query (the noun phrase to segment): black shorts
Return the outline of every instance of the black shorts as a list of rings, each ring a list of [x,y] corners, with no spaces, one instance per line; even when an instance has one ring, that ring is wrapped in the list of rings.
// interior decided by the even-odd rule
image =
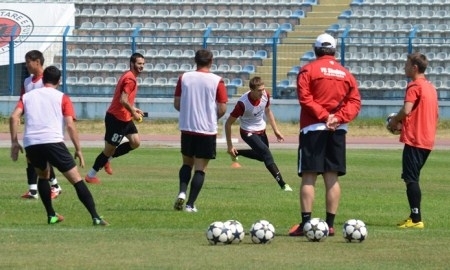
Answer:
[[[181,133],[181,153],[186,156],[191,157],[206,159],[216,159],[216,135],[199,135],[193,134]]]
[[[41,170],[45,170],[47,167],[47,163],[55,167],[61,172],[63,173],[68,171],[75,167],[76,165],[75,161],[65,144],[63,142],[59,143],[52,143],[33,145],[29,146],[25,148],[27,158],[28,158],[32,166]]]
[[[402,173],[401,177],[406,183],[411,182],[419,182],[420,172],[426,161],[431,151],[431,150],[420,148],[415,147],[405,144],[403,149],[402,160]]]
[[[310,131],[305,134],[302,131],[299,136],[298,163],[298,175],[302,177],[302,172],[316,172],[317,174],[321,174],[325,172],[337,172],[339,177],[346,174],[346,130],[339,130],[333,131],[325,130],[323,131]]]
[[[118,146],[126,135],[133,134],[137,134],[138,132],[137,128],[132,120],[127,122],[121,121],[119,120],[110,113],[106,113],[105,120],[104,119],[105,125],[105,133],[104,140],[112,145]]]

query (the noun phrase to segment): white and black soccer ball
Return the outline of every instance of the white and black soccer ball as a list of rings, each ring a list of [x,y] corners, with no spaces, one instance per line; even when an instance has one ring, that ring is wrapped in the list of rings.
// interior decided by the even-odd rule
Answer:
[[[349,219],[344,223],[343,230],[343,236],[347,243],[348,242],[360,242],[364,241],[367,237],[368,236],[368,232],[367,228],[365,224],[362,220],[356,219]]]
[[[241,242],[244,238],[245,234],[243,226],[239,221],[235,220],[228,220],[224,222],[224,226],[230,230],[231,234],[229,241],[230,244],[237,244]]]
[[[230,229],[225,226],[223,222],[219,221],[215,221],[209,225],[207,230],[206,233],[206,237],[209,243],[212,245],[229,244],[229,240],[231,237],[231,233]]]
[[[271,242],[274,239],[275,235],[275,229],[274,227],[269,221],[265,220],[259,220],[252,224],[252,225],[250,229],[250,236],[253,243],[258,244],[267,244]]]
[[[401,133],[402,125],[402,123],[400,122],[395,129],[391,128],[389,124],[392,118],[396,116],[398,114],[396,113],[392,113],[388,115],[386,119],[386,128],[391,134],[398,135]]]
[[[319,242],[324,240],[328,237],[329,233],[329,228],[327,223],[323,220],[319,218],[313,218],[304,223],[303,230],[305,235],[308,240],[312,242]]]

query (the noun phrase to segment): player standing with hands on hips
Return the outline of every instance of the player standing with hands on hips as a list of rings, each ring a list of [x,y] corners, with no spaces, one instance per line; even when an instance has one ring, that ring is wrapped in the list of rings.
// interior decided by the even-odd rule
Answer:
[[[414,228],[423,229],[424,225],[421,215],[421,189],[419,184],[420,172],[426,161],[434,146],[439,112],[437,94],[436,88],[426,78],[424,74],[429,62],[423,54],[417,52],[408,55],[407,60],[404,67],[405,75],[412,80],[407,85],[403,106],[396,115],[391,120],[389,124],[391,129],[396,129],[398,124],[402,124],[401,134],[399,139],[404,145],[402,156],[402,173],[401,177],[404,181],[406,185],[406,193],[410,209],[410,214],[407,219],[397,224],[399,228]]]
[[[74,122],[75,116],[73,105],[69,97],[56,89],[60,83],[61,73],[59,69],[53,66],[49,66],[43,72],[43,82],[44,86],[24,94],[17,104],[10,118],[11,150],[11,157],[14,162],[18,159],[19,151],[24,152],[18,141],[18,127],[21,115],[24,114],[25,120],[25,128],[23,142],[27,157],[35,169],[38,176],[38,191],[47,213],[47,224],[54,224],[63,221],[64,217],[56,213],[52,205],[51,190],[49,182],[50,174],[50,166],[56,167],[69,181],[74,187],[79,199],[90,213],[94,225],[109,225],[106,221],[101,218],[96,211],[95,203],[91,193],[82,179],[74,159],[71,155],[64,142],[64,127],[66,129],[75,149],[75,158],[79,159],[81,167],[84,167],[84,160],[77,130]]]
[[[136,78],[143,70],[145,62],[143,54],[138,53],[134,53],[130,58],[129,64],[131,68],[123,74],[117,83],[112,101],[109,108],[106,113],[105,120],[105,136],[104,134],[105,145],[102,151],[97,157],[92,168],[85,177],[86,182],[93,184],[101,184],[100,180],[96,175],[101,168],[105,168],[105,170],[108,174],[112,174],[112,169],[110,165],[110,159],[124,155],[140,146],[140,140],[137,129],[133,120],[141,122],[144,112],[134,106],[136,96],[138,91],[138,87]],[[125,136],[129,140],[126,142],[121,142]]]
[[[270,108],[270,96],[265,90],[264,83],[260,77],[253,77],[249,83],[250,90],[245,93],[241,96],[227,120],[225,124],[225,129],[228,152],[234,160],[238,155],[264,162],[266,167],[275,179],[282,190],[287,191],[292,191],[291,187],[285,183],[269,148],[268,138],[266,132],[266,122],[264,116],[267,118],[274,132],[278,142],[282,142],[284,138],[280,131],[278,130],[274,116]],[[231,138],[231,125],[240,117],[240,133],[241,137],[252,149],[237,149],[233,146]]]
[[[183,209],[189,182],[191,182],[190,191],[186,203],[185,212],[198,212],[195,203],[202,188],[205,179],[205,175],[209,160],[216,158],[216,140],[218,128],[218,121],[225,113],[227,108],[226,104],[228,100],[227,91],[223,79],[219,76],[210,72],[210,70],[213,60],[213,54],[208,49],[199,49],[195,55],[195,62],[198,70],[187,72],[180,76],[175,89],[174,98],[174,107],[179,113],[179,129],[181,132],[181,143],[182,165],[179,171],[179,192],[174,205],[174,209],[179,211]],[[191,173],[194,168],[194,174],[191,180]]]
[[[334,220],[339,204],[341,193],[338,177],[346,174],[346,136],[348,125],[359,113],[361,105],[361,99],[356,80],[352,74],[335,59],[336,41],[333,37],[327,34],[320,34],[313,45],[316,59],[312,62],[303,66],[299,72],[297,79],[297,90],[299,102],[301,107],[300,118],[300,128],[298,158],[298,174],[301,178],[300,196],[301,222],[293,226],[289,232],[289,236],[304,236],[303,225],[311,219],[315,194],[315,187],[317,176],[321,174],[324,180],[326,192],[326,221],[329,227],[329,235],[334,236]]]

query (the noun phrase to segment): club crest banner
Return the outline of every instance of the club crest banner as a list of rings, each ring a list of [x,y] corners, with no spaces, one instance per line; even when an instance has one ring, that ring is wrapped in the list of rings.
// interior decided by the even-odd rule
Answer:
[[[0,6],[0,65],[8,65],[9,61],[10,41],[13,40],[14,47],[14,51],[19,53],[14,53],[14,63],[20,63],[24,62],[24,54],[30,50],[39,50],[43,52],[54,42],[61,39],[63,33],[67,26],[74,26],[75,22],[75,8],[74,4],[47,3],[2,3]]]

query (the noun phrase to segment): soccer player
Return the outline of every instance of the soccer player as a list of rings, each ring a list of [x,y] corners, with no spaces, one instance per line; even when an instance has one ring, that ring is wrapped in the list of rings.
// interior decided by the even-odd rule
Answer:
[[[266,124],[265,117],[267,118],[273,130],[278,142],[282,142],[284,138],[280,131],[278,130],[274,116],[270,108],[270,95],[265,90],[264,83],[260,77],[253,77],[249,83],[250,90],[245,93],[241,96],[227,120],[225,124],[225,129],[228,152],[235,161],[238,155],[264,162],[265,166],[272,175],[282,190],[287,191],[292,191],[291,187],[285,183],[281,174],[275,162],[269,147],[268,138],[266,132]],[[252,149],[237,149],[233,146],[231,138],[231,125],[239,118],[240,120],[240,133],[241,137]]]
[[[129,58],[130,69],[123,74],[117,83],[112,101],[109,108],[106,113],[105,120],[105,136],[104,134],[105,145],[102,151],[97,157],[92,168],[85,177],[86,182],[93,184],[101,184],[100,180],[96,175],[101,168],[105,169],[106,173],[112,175],[112,169],[110,165],[110,159],[124,155],[140,146],[140,140],[136,126],[133,121],[142,121],[143,111],[134,106],[136,96],[138,91],[137,78],[143,70],[145,62],[143,54],[135,53]],[[127,141],[123,142],[125,136]]]
[[[81,167],[84,167],[84,159],[81,149],[78,133],[74,122],[76,118],[72,102],[68,96],[57,90],[61,77],[61,73],[59,69],[53,66],[48,66],[43,73],[43,82],[44,86],[24,94],[17,104],[10,118],[11,152],[12,161],[17,161],[19,153],[24,151],[18,140],[18,127],[21,115],[24,114],[25,120],[25,129],[23,139],[23,144],[28,158],[39,177],[37,187],[40,196],[47,213],[47,224],[54,224],[63,221],[64,217],[56,213],[52,205],[51,188],[49,182],[51,165],[56,167],[68,180],[74,187],[79,199],[84,205],[90,214],[94,225],[109,225],[106,221],[101,218],[96,211],[95,203],[91,193],[82,179],[74,159],[64,143],[64,131],[65,127],[75,148],[75,158],[79,159]]]
[[[223,79],[219,76],[210,72],[213,59],[212,53],[206,49],[199,49],[195,55],[195,62],[198,70],[187,72],[181,75],[177,83],[174,95],[174,107],[179,112],[179,129],[181,132],[181,143],[182,165],[179,171],[179,193],[174,205],[174,210],[182,210],[186,197],[187,189],[190,181],[191,183],[190,190],[185,209],[188,212],[197,212],[195,202],[202,188],[205,178],[205,174],[209,161],[216,158],[216,140],[218,128],[217,121],[226,113],[226,104],[228,100],[227,91]],[[194,169],[194,173],[191,181],[191,173]]]
[[[43,66],[44,62],[44,58],[43,53],[37,50],[30,50],[25,55],[25,63],[28,73],[31,75],[25,79],[23,84],[21,90],[20,96],[34,89],[43,87],[42,77],[44,69]],[[28,191],[20,197],[26,199],[38,199],[37,186],[38,177],[31,163],[27,159],[27,166],[26,170],[28,187]],[[50,168],[51,197],[53,199],[58,197],[62,193],[62,189],[59,185],[52,166]]]
[[[329,235],[334,236],[334,220],[339,204],[341,193],[339,177],[346,174],[346,135],[349,122],[356,118],[361,108],[361,99],[356,80],[352,74],[335,59],[336,41],[333,37],[327,34],[320,34],[313,45],[317,59],[303,66],[299,72],[297,79],[297,91],[299,103],[301,107],[300,116],[300,128],[298,158],[298,174],[301,178],[300,196],[301,222],[293,226],[289,232],[289,236],[304,236],[303,225],[311,218],[315,196],[315,186],[318,175],[322,175],[325,184],[326,212],[326,221],[329,227]]]
[[[426,162],[428,157],[434,146],[439,112],[437,94],[436,88],[426,78],[425,73],[428,63],[426,56],[418,52],[407,55],[407,60],[404,67],[405,75],[411,79],[406,88],[406,92],[404,100],[404,104],[395,117],[392,118],[389,124],[391,128],[395,129],[400,122],[402,126],[400,137],[400,142],[404,143],[402,158],[402,173],[401,177],[404,181],[406,186],[406,193],[410,210],[410,214],[407,219],[397,224],[399,228],[411,228],[422,229],[425,227],[422,220],[421,209],[421,189],[419,184],[420,172]]]

